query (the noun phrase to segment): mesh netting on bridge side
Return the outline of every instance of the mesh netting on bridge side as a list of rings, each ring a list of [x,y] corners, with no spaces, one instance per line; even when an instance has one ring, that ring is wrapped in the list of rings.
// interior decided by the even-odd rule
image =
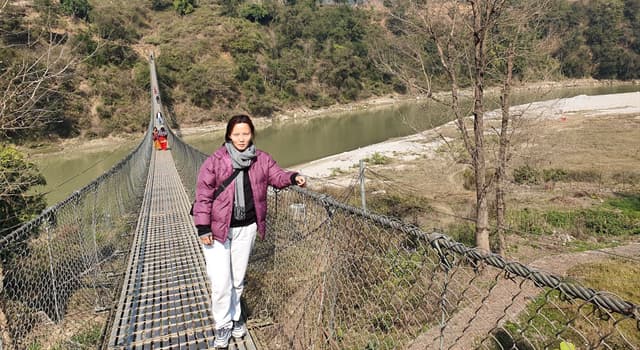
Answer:
[[[273,193],[270,197],[268,221],[268,239],[257,243],[247,280],[246,297],[254,335],[271,349],[473,349],[557,349],[562,341],[574,344],[577,349],[635,349],[640,348],[639,307],[606,292],[599,292],[492,254],[486,255],[437,233],[428,233],[394,219],[372,214],[339,202],[328,196],[296,188]]]
[[[245,296],[246,309],[252,334],[267,349],[558,349],[561,342],[573,343],[577,349],[640,349],[640,312],[637,306],[607,292],[594,290],[506,259],[496,254],[482,254],[439,233],[428,233],[400,221],[366,212],[337,201],[329,196],[298,188],[292,188],[271,193],[269,197],[268,234],[266,241],[257,241],[249,266]],[[197,171],[206,155],[175,138],[172,146],[187,191],[193,194]]]
[[[169,143],[170,143],[175,165],[185,188],[190,199],[194,200],[197,176],[200,167],[206,159],[208,155],[198,150],[186,143],[179,137],[174,134],[172,130],[169,130]]]
[[[150,132],[145,137],[134,150],[121,161],[89,184],[75,192],[66,199],[44,211],[41,215],[0,239],[0,256],[2,260],[0,267],[0,322],[1,336],[0,349],[47,349],[94,348],[99,344],[122,281],[131,240],[131,225],[135,223],[145,182],[152,150]]]

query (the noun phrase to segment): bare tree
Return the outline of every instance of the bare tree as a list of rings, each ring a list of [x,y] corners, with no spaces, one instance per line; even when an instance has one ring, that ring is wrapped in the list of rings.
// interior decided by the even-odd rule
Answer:
[[[32,187],[44,184],[44,179],[33,165],[21,153],[11,146],[10,142],[18,140],[22,137],[36,135],[50,125],[62,121],[64,103],[59,100],[65,96],[63,84],[67,83],[70,79],[73,67],[83,59],[71,53],[72,49],[67,42],[67,35],[53,28],[50,24],[54,18],[50,17],[47,11],[39,12],[39,16],[26,20],[26,4],[15,4],[0,0],[0,161],[0,237],[43,208],[44,202],[41,194],[30,192]]]
[[[45,28],[42,36],[33,36],[28,33],[26,42],[10,43],[0,42],[4,49],[12,49],[15,54],[9,60],[0,63],[0,135],[6,137],[13,134],[35,129],[59,121],[59,111],[54,107],[60,95],[60,86],[68,76],[70,69],[79,61],[70,54],[70,50],[64,43],[67,39],[66,35],[57,34],[49,28]],[[9,6],[5,4],[0,10],[0,15],[8,15]]]
[[[502,41],[498,41],[498,45],[501,49],[497,59],[497,78],[502,84],[500,95],[501,122],[498,132],[498,151],[496,157],[494,180],[496,217],[496,232],[499,244],[499,253],[503,255],[506,248],[505,234],[506,222],[506,208],[505,193],[506,171],[511,155],[510,148],[513,135],[516,129],[514,123],[522,112],[514,115],[511,110],[511,93],[516,59],[523,61],[528,57],[533,56],[533,52],[536,48],[536,40],[532,40],[532,35],[539,32],[538,23],[549,1],[543,1],[533,2],[521,1],[513,4],[505,9],[505,13],[497,23],[497,29],[501,34]]]
[[[508,0],[424,0],[420,1],[399,1],[389,10],[386,24],[388,29],[384,42],[376,48],[375,52],[382,67],[402,80],[410,88],[450,107],[452,111],[475,176],[475,192],[476,246],[485,251],[490,251],[489,228],[489,190],[491,185],[496,185],[496,202],[498,227],[504,228],[505,203],[504,198],[504,182],[509,151],[509,142],[511,122],[510,99],[515,60],[523,53],[522,38],[518,31],[525,30],[540,9],[543,1],[524,0],[520,1]],[[486,105],[485,87],[489,84],[502,85],[501,98],[501,109],[502,113],[495,175],[490,173],[485,142],[485,117]],[[467,86],[471,92],[472,106],[466,111],[460,102],[462,91]],[[449,86],[450,98],[440,98],[434,91],[434,85]],[[468,115],[472,115],[472,131],[466,121]],[[504,239],[500,238],[500,246],[504,248]]]

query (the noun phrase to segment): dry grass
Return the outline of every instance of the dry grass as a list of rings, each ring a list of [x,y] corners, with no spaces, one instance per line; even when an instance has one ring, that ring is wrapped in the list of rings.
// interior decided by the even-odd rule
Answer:
[[[638,183],[632,179],[640,175],[640,143],[640,115],[608,115],[604,116],[570,115],[564,118],[530,120],[518,133],[514,149],[517,154],[512,158],[508,172],[509,177],[517,167],[528,165],[541,171],[545,169],[561,169],[579,174],[596,174],[596,180],[584,181],[543,182],[531,185],[521,185],[511,182],[508,186],[508,210],[513,212],[525,208],[537,210],[575,210],[597,206],[621,192],[633,192],[638,190]],[[464,170],[469,167],[461,161],[463,153],[457,139],[443,147],[435,157],[426,157],[411,161],[393,160],[388,164],[371,168],[377,173],[394,181],[366,178],[371,189],[423,197],[427,200],[432,210],[422,216],[419,221],[424,228],[438,227],[445,228],[450,224],[466,222],[465,218],[472,218],[476,192],[463,188]],[[519,248],[513,254],[526,260],[528,255],[539,256],[541,248],[547,253],[563,250],[562,243],[556,240],[550,247],[547,236],[539,243],[513,237],[511,243]],[[445,126],[439,131],[448,137],[457,137],[455,127]],[[488,142],[490,149],[495,144]]]

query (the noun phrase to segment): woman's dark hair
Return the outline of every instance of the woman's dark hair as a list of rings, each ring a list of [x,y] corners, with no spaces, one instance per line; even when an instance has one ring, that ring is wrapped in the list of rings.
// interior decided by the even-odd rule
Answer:
[[[228,121],[225,135],[225,142],[231,142],[230,135],[232,131],[236,124],[245,123],[249,125],[251,131],[252,137],[252,142],[255,135],[255,129],[253,124],[249,116],[245,114],[239,114],[234,116]]]

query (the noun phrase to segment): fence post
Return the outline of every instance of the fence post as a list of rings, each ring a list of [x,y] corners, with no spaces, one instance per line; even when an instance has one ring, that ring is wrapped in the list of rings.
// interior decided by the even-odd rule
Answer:
[[[61,321],[61,318],[59,309],[57,292],[56,277],[54,272],[53,261],[53,255],[51,249],[51,243],[52,239],[51,236],[51,232],[48,222],[45,226],[45,230],[47,233],[47,247],[49,259],[52,290],[54,300],[55,314],[56,319],[55,322],[57,323]]]
[[[447,316],[448,314],[446,309],[447,305],[447,291],[449,283],[449,272],[453,265],[451,261],[447,258],[445,254],[442,250],[437,240],[434,240],[431,244],[435,250],[439,257],[439,263],[444,273],[444,277],[443,286],[439,302],[441,310],[441,319],[440,323],[439,336],[439,349],[442,350],[444,349],[444,345],[445,329],[447,325]]]
[[[367,210],[366,205],[365,182],[365,165],[364,160],[361,159],[359,162],[359,166],[360,168],[359,172],[360,186],[361,197],[362,207],[365,213],[366,213]]]

